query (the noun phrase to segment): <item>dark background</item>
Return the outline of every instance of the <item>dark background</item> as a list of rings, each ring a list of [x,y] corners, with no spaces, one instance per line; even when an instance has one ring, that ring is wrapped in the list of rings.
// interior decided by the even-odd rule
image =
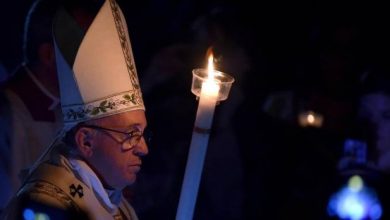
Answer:
[[[336,166],[343,155],[343,143],[346,138],[364,139],[357,124],[356,115],[361,79],[375,67],[386,67],[389,59],[388,14],[385,7],[371,2],[293,1],[288,2],[274,1],[251,2],[247,1],[119,1],[126,16],[141,85],[145,88],[144,95],[149,126],[155,134],[137,184],[127,192],[141,219],[174,219],[187,157],[197,105],[194,95],[190,93],[192,68],[204,67],[204,57],[207,47],[214,43],[221,70],[231,73],[236,79],[232,91],[232,97],[218,105],[213,127],[195,214],[195,219],[329,219],[326,210],[328,199],[347,178]],[[0,60],[10,73],[21,61],[21,40],[24,18],[31,1],[23,0],[2,1],[0,7]],[[209,40],[210,44],[197,41],[191,28],[196,18],[218,8],[228,11],[216,19],[236,46],[242,49],[248,58],[249,67],[238,74],[233,71],[244,65],[238,60],[224,57],[224,42]],[[294,103],[288,117],[281,117],[275,113],[264,111],[264,102],[280,91],[287,91],[294,95],[283,100]],[[301,110],[300,103],[324,115],[325,123],[322,128],[303,128],[298,125],[295,117]],[[374,172],[366,172],[362,175],[378,189],[380,198],[385,202],[388,192],[381,191],[385,181]],[[232,135],[237,143],[229,146]],[[164,76],[152,75],[159,72],[159,67]]]

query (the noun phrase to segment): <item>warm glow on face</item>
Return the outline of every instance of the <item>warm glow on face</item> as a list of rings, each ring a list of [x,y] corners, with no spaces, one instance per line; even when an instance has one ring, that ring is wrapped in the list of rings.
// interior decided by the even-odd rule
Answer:
[[[213,80],[214,78],[214,66],[213,61],[214,63],[213,58],[213,53],[211,52],[208,58],[208,80]]]

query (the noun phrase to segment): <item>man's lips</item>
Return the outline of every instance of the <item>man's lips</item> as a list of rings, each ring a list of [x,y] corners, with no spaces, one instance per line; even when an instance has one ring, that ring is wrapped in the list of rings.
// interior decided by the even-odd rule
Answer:
[[[130,169],[135,172],[139,172],[141,168],[141,164],[133,164],[129,166]]]

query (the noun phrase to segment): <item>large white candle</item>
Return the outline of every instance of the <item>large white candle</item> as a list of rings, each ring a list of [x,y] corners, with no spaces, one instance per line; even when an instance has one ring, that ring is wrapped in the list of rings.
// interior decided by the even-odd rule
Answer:
[[[196,116],[195,124],[188,157],[185,174],[182,186],[178,209],[177,211],[176,220],[188,220],[192,219],[196,202],[197,195],[200,181],[205,157],[214,113],[220,88],[214,78],[213,58],[211,54],[208,61],[208,79],[203,82],[199,99],[199,103]]]
[[[219,90],[220,88],[214,78],[214,74],[213,55],[210,55],[208,62],[208,79],[203,82],[202,85],[197,114],[195,124],[195,128],[206,129],[210,129],[211,127],[214,112],[217,101]]]

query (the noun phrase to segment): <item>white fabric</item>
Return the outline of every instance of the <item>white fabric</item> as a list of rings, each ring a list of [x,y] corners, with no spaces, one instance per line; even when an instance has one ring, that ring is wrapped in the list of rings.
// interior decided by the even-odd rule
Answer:
[[[61,98],[61,106],[75,104],[75,102],[82,102],[82,100],[80,92],[76,83],[74,79],[74,75],[72,70],[67,63],[56,43],[54,43],[56,59],[56,63],[57,67],[59,83]]]
[[[86,103],[94,101],[99,98],[126,91],[131,90],[132,86],[130,81],[125,59],[123,54],[115,24],[111,10],[107,0],[102,7],[102,8],[89,28],[79,48],[73,68],[78,85],[83,99]]]
[[[117,210],[121,197],[121,190],[106,190],[97,176],[94,172],[84,161],[77,159],[69,159],[70,165],[73,170],[90,189],[92,189],[96,196],[102,203],[103,205],[111,214],[115,214]]]
[[[115,0],[106,0],[86,32],[77,51],[74,63],[67,63],[62,54],[61,45],[56,44],[65,42],[58,42],[54,38],[58,73],[60,85],[61,99],[61,103],[64,116],[64,123],[70,127],[80,122],[135,110],[145,110],[135,65],[130,41],[124,16]],[[60,17],[67,21],[66,13],[62,13]]]
[[[19,172],[24,169],[30,167],[33,162],[37,159],[44,148],[50,144],[61,126],[61,119],[56,119],[55,122],[38,121],[34,120],[29,111],[20,98],[16,94],[7,89],[6,94],[10,102],[10,106],[12,114],[12,131],[10,139],[11,140],[10,147],[12,149],[11,170],[12,184],[15,190],[19,188],[20,184],[18,176]]]

